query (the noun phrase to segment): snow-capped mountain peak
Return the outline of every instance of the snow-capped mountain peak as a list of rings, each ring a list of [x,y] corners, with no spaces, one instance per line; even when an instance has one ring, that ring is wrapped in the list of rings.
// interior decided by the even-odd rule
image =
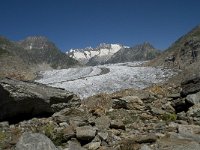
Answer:
[[[111,44],[101,43],[100,45],[95,48],[89,47],[87,47],[83,49],[70,49],[66,54],[75,59],[83,63],[83,64],[87,64],[91,59],[95,58],[96,62],[98,58],[98,60],[100,64],[108,60],[113,54],[117,52],[121,49],[127,47],[120,44]]]

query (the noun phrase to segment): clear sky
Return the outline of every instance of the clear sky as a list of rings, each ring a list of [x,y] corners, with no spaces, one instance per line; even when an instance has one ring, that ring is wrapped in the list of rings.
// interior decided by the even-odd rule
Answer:
[[[20,40],[32,35],[39,35],[46,36],[58,46],[63,52],[71,48],[83,48],[89,46],[95,47],[100,43],[119,43],[130,46],[147,41],[153,44],[156,48],[165,49],[171,45],[175,40],[192,29],[194,27],[200,23],[200,0],[0,0],[0,34],[12,40]]]

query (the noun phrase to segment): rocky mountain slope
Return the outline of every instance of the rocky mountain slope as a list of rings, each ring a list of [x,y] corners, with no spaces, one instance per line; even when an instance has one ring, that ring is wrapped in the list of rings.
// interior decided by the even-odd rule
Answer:
[[[72,58],[68,57],[57,48],[54,43],[53,43],[46,38],[44,37],[29,37],[19,42],[13,42],[3,37],[0,37],[0,61],[1,65],[0,72],[0,76],[6,76],[20,78],[30,79],[34,77],[34,73],[38,71],[43,70],[54,68],[55,69],[68,68],[78,64],[78,62]]]
[[[98,46],[99,47],[93,48],[89,47],[84,49],[72,49],[68,52],[66,52],[67,55],[79,61],[84,64],[91,65],[96,65],[105,63],[111,56],[122,48],[126,47],[119,44],[107,44],[103,43]]]
[[[188,33],[181,37],[174,43],[165,51],[158,57],[152,61],[151,60],[150,65],[157,66],[176,67],[182,69],[186,69],[191,67],[195,67],[199,66],[200,62],[199,56],[200,52],[200,26],[197,26]],[[197,70],[197,68],[193,68],[193,70]]]
[[[159,51],[153,47],[150,43],[146,42],[145,43],[137,45],[133,47],[129,48],[124,48],[115,53],[107,62],[108,63],[114,63],[125,62],[140,61],[149,60],[154,58],[160,54],[160,51]]]

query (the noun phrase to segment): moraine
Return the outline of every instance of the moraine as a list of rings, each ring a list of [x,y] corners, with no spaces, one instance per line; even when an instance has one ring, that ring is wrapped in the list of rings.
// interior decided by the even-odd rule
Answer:
[[[91,67],[92,66],[87,67],[73,68],[58,70],[56,70],[41,72],[42,78],[35,81],[37,82],[49,85],[55,87],[63,88],[69,91],[73,92],[78,95],[82,98],[86,98],[93,95],[101,93],[110,93],[124,89],[133,88],[138,89],[142,89],[152,85],[153,84],[165,81],[175,73],[172,70],[168,69],[157,68],[151,67],[141,67],[137,66],[145,62],[130,62],[126,63],[122,63],[114,64],[102,65]]]

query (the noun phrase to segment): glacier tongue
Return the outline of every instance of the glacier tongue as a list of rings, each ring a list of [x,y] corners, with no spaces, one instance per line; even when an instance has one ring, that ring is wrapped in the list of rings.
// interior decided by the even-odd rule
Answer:
[[[73,92],[78,95],[82,98],[86,98],[93,95],[101,93],[110,93],[124,89],[133,88],[137,89],[141,89],[149,86],[155,83],[163,82],[164,81],[173,75],[173,71],[168,69],[157,68],[149,67],[138,67],[137,65],[143,62],[130,62],[128,63],[124,63],[105,65],[90,67],[74,68],[59,70],[47,71],[42,73],[42,78],[35,81],[37,82],[49,85],[55,87],[63,88],[69,91]]]

